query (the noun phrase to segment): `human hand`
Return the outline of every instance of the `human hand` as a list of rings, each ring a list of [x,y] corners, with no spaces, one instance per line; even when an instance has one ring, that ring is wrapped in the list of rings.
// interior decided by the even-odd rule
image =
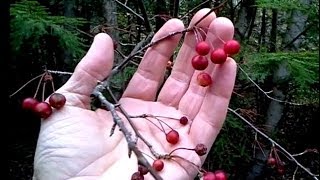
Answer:
[[[130,179],[132,174],[138,170],[137,159],[135,155],[128,157],[128,145],[121,131],[117,127],[113,135],[109,137],[110,131],[114,122],[110,112],[100,109],[94,111],[90,110],[90,95],[98,82],[102,80],[109,74],[113,64],[114,55],[112,38],[105,34],[98,34],[88,52],[78,65],[73,74],[66,84],[56,91],[64,95],[67,100],[66,105],[61,109],[55,112],[48,118],[41,121],[41,127],[34,160],[34,179],[44,180],[73,179]],[[212,75],[214,83],[209,87],[201,87],[196,82],[196,76],[198,72],[191,67],[191,59],[195,54],[195,36],[194,32],[188,32],[176,59],[171,75],[165,82],[157,98],[158,90],[163,81],[167,62],[172,55],[182,35],[171,37],[153,46],[147,50],[137,70],[119,102],[124,109],[131,115],[151,114],[177,118],[186,116],[193,121],[191,128],[180,125],[178,121],[164,120],[180,134],[180,141],[175,145],[171,145],[167,142],[163,132],[148,121],[142,118],[133,118],[132,120],[143,137],[149,141],[157,152],[165,154],[178,147],[194,148],[198,143],[203,143],[210,149],[224,122],[236,75],[236,64],[231,57],[222,65],[210,65],[205,71]],[[221,47],[225,41],[233,38],[234,28],[232,22],[224,18],[217,18],[213,12],[196,26],[208,28],[207,37],[213,43],[213,47]],[[180,164],[172,161],[165,161],[165,167],[159,174],[165,179],[194,179],[197,173],[193,165],[180,161]],[[156,40],[172,32],[184,29],[183,23],[177,19],[172,19],[167,22],[152,39]],[[200,156],[189,151],[178,150],[180,156],[201,166],[207,156]],[[191,24],[193,24],[209,11],[209,9],[201,9],[193,18]],[[150,154],[149,149],[139,140],[137,146],[143,153]],[[149,172],[144,179],[152,179]],[[152,163],[152,159],[145,157]],[[127,121],[123,118],[128,127]]]

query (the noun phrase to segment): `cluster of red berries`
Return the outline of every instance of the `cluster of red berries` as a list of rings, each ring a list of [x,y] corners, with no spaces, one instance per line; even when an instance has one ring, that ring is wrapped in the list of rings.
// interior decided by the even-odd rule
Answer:
[[[49,98],[49,102],[42,101],[40,102],[35,98],[31,97],[25,98],[22,103],[22,108],[26,110],[29,110],[33,112],[41,118],[45,119],[49,117],[52,113],[52,108],[58,109],[62,108],[65,104],[66,100],[65,96],[59,93],[53,93]]]
[[[273,157],[272,154],[270,154],[267,160],[267,163],[270,167],[275,168],[275,167],[277,168],[277,172],[279,175],[283,175],[285,172],[284,164],[283,163],[278,157],[279,156],[275,156],[278,158]]]
[[[231,56],[236,54],[239,53],[240,49],[240,45],[238,41],[234,40],[230,40],[226,42],[225,41],[223,48],[221,48],[213,49],[210,54],[210,59],[212,63],[217,64],[222,64],[226,61],[228,56]],[[195,51],[196,49],[197,54],[192,58],[191,63],[194,69],[199,70],[201,71],[206,69],[209,65],[209,61],[207,57],[206,57],[209,53],[211,49],[209,44],[205,41],[201,41],[196,44]],[[208,86],[212,84],[212,79],[210,75],[208,73],[204,72],[200,72],[197,77],[197,81],[199,85],[204,87]]]
[[[227,180],[227,175],[224,171],[220,170],[216,170],[215,172],[209,172],[209,171],[204,173],[203,176],[202,180]]]

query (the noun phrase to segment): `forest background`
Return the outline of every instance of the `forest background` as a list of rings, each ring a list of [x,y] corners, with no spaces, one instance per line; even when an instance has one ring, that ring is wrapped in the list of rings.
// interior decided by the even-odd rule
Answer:
[[[319,126],[317,120],[319,113],[319,1],[315,0],[227,0],[223,1],[179,0],[45,0],[33,1],[29,0],[17,1],[11,0],[10,5],[10,48],[11,60],[9,64],[10,78],[9,85],[9,108],[13,117],[9,124],[9,145],[8,150],[10,179],[31,179],[33,171],[33,158],[39,127],[39,119],[33,115],[21,110],[21,100],[34,94],[38,82],[32,82],[13,95],[14,92],[31,79],[42,73],[45,68],[56,71],[71,72],[89,47],[95,34],[102,32],[109,34],[117,45],[116,62],[121,62],[122,56],[127,55],[142,43],[146,43],[159,28],[168,20],[175,17],[182,19],[186,27],[195,12],[202,8],[214,8],[217,15],[229,18],[235,25],[235,39],[241,43],[241,52],[233,58],[238,62],[238,73],[227,119],[204,165],[205,169],[224,169],[232,179],[313,179],[319,172],[319,142],[317,138]],[[112,81],[111,88],[118,98],[121,95],[142,57],[137,55]],[[268,165],[269,153],[277,152],[282,170]],[[54,74],[54,81],[56,89],[64,84],[70,76],[62,74]],[[259,132],[263,132],[267,137],[262,136]],[[285,153],[283,147],[291,156]],[[25,119],[19,119],[22,115]]]

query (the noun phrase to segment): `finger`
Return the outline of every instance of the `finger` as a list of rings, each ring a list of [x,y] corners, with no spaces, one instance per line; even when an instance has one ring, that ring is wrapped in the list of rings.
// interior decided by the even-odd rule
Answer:
[[[174,51],[178,44],[181,37],[181,34],[171,37],[166,39],[156,44],[148,49],[145,54],[136,72],[130,81],[122,97],[127,97],[136,98],[144,100],[154,100],[160,84],[163,80],[166,67],[168,60],[172,56]],[[153,42],[161,38],[166,36],[170,33],[183,30],[185,28],[181,20],[175,19],[171,19],[163,25],[163,26],[156,34],[153,38]]]
[[[225,120],[229,103],[234,86],[236,75],[237,66],[235,61],[231,58],[228,58],[226,62],[223,64],[214,68],[213,77],[215,79],[215,83],[209,87],[208,91],[205,96],[199,112],[194,119],[190,130],[190,134],[193,139],[197,141],[199,140],[210,148],[215,140]]]
[[[89,50],[76,67],[74,73],[66,83],[66,84],[59,89],[58,92],[64,92],[68,95],[67,99],[69,104],[75,105],[87,108],[90,102],[90,95],[97,84],[97,82],[102,80],[109,74],[113,64],[114,53],[113,50],[113,41],[106,33],[101,33],[96,35],[92,44]]]
[[[209,62],[209,66],[203,71],[194,71],[189,87],[187,91],[181,99],[179,106],[179,110],[190,118],[194,118],[199,111],[203,100],[207,92],[207,87],[198,86],[197,77],[200,72],[206,72],[211,75],[215,67],[219,66],[212,63],[210,59],[210,52],[207,56]],[[218,48],[223,48],[224,42],[225,42],[233,38],[234,34],[234,27],[232,22],[228,19],[224,17],[218,17],[212,21],[209,27],[208,34],[206,40],[207,43],[211,44],[211,51]],[[215,80],[213,77],[213,85],[215,85]]]
[[[195,50],[195,46],[196,40],[194,32],[187,32],[182,45],[173,67],[171,74],[166,81],[159,94],[158,101],[171,106],[177,107],[179,103],[181,98],[188,88],[194,70],[191,65],[191,61],[192,57],[196,54]],[[203,28],[205,31],[216,16],[214,12],[213,12],[200,22],[197,26]],[[189,27],[193,26],[195,23],[211,10],[206,8],[197,12],[192,19]]]

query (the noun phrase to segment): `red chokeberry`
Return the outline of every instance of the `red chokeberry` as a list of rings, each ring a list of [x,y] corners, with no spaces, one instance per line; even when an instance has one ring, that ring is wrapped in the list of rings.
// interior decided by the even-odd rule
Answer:
[[[227,174],[222,170],[217,170],[213,173],[215,173],[216,179],[217,180],[227,180]]]
[[[46,119],[47,118],[52,114],[52,109],[50,105],[46,102],[40,102],[34,107],[33,111],[42,118]]]
[[[202,156],[206,154],[207,152],[207,147],[203,144],[197,144],[195,148],[195,152],[200,156]]]
[[[212,52],[210,57],[212,62],[215,64],[221,64],[225,62],[227,58],[227,54],[226,53],[223,49],[219,48],[220,49],[217,49],[213,51]]]
[[[208,43],[204,41],[200,41],[202,42],[197,43],[196,48],[195,46],[196,51],[199,55],[204,56],[208,54],[210,50],[210,47]]]
[[[216,178],[215,173],[211,172],[205,172],[203,176],[203,180],[216,180]]]
[[[199,85],[204,87],[208,86],[212,84],[212,80],[211,76],[207,73],[203,72],[200,72],[197,77],[197,81]]]
[[[136,172],[132,174],[131,179],[132,180],[144,180],[144,176],[139,173],[141,172]]]
[[[181,123],[179,124],[186,125],[188,122],[188,118],[184,116],[182,116],[179,121]]]
[[[224,49],[225,53],[230,54],[228,55],[233,55],[239,53],[240,49],[240,43],[238,41],[234,40],[231,40],[227,41],[224,45]]]
[[[22,103],[22,108],[26,110],[33,110],[35,106],[39,103],[37,99],[30,97],[26,98],[25,98]]]
[[[166,140],[171,144],[176,144],[179,140],[179,134],[176,130],[173,130],[169,131],[166,135]]]
[[[208,59],[207,58],[207,57],[199,55],[195,55],[192,59],[191,62],[194,69],[199,70],[203,70],[207,68],[209,63]]]
[[[275,166],[276,164],[276,159],[273,157],[269,157],[267,161],[267,164],[271,166]]]
[[[58,109],[62,108],[65,104],[66,103],[66,99],[65,96],[59,93],[53,93],[49,98],[49,104],[53,107],[57,109]]]
[[[156,171],[160,171],[164,168],[164,164],[162,160],[158,159],[156,161],[155,159],[152,165],[152,166]]]

